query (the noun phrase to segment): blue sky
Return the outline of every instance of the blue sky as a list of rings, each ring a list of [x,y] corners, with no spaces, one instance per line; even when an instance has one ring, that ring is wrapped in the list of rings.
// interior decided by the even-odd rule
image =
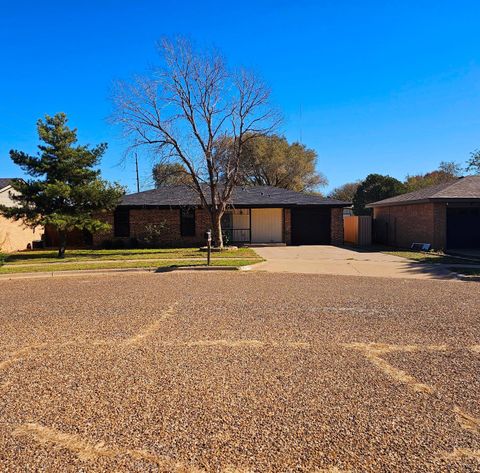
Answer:
[[[134,73],[142,73],[156,61],[155,40],[166,35],[187,35],[199,45],[217,46],[232,65],[244,65],[258,71],[272,88],[274,101],[285,117],[281,130],[289,140],[300,140],[319,154],[318,166],[331,182],[327,190],[375,171],[401,178],[407,174],[433,170],[441,160],[465,162],[471,151],[480,147],[480,38],[478,34],[480,2],[476,1],[261,1],[107,1],[0,1],[0,176],[18,176],[19,172],[10,161],[8,151],[14,148],[34,153],[38,143],[34,122],[47,113],[66,112],[82,143],[109,142],[109,149],[102,162],[102,173],[107,179],[116,180],[134,190],[134,164],[130,161],[121,163],[126,144],[121,140],[119,131],[107,121],[113,107],[109,98],[113,79],[129,79]],[[150,159],[143,158],[140,164],[144,189],[149,187]]]

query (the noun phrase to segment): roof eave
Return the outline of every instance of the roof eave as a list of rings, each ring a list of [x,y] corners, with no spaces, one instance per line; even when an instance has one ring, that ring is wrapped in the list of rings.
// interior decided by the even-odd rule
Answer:
[[[440,203],[467,203],[469,202],[480,203],[480,197],[460,197],[462,198],[454,197],[443,197],[439,198],[435,198],[429,199],[433,202]]]
[[[366,205],[366,208],[389,207],[392,206],[398,206],[414,204],[429,203],[467,203],[469,202],[480,203],[480,198],[474,197],[464,197],[460,198],[456,197],[433,197],[426,199],[421,199],[405,201],[391,202],[381,203],[383,202],[374,203]]]
[[[415,204],[426,203],[431,202],[431,199],[417,199],[415,200],[402,201],[390,202],[386,202],[382,203],[382,201],[381,201],[374,203],[368,204],[367,203],[366,208],[386,207],[393,206],[397,206]]]
[[[285,208],[308,207],[319,207],[342,208],[350,206],[352,205],[349,203],[337,202],[326,202],[324,203],[320,202],[318,203],[300,204],[288,203],[253,204],[241,203],[236,204],[234,203],[228,205],[237,208]],[[145,208],[168,209],[175,209],[187,207],[203,208],[203,205],[197,203],[183,204],[169,204],[147,203],[139,204],[141,203],[121,203],[116,207],[124,207],[141,209]]]

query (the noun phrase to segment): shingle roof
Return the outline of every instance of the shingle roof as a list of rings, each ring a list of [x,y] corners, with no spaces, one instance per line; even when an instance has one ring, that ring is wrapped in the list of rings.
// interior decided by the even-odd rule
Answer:
[[[0,178],[0,190],[5,188],[10,185],[10,181],[11,182],[13,178]]]
[[[367,207],[371,207],[397,205],[430,201],[434,201],[476,199],[480,200],[480,176],[468,176],[459,178],[454,181],[429,187],[412,192],[396,196],[369,204]]]
[[[301,193],[279,188],[267,186],[252,186],[250,187],[236,187],[233,192],[231,202],[232,205],[243,206],[256,206],[260,207],[285,206],[287,207],[292,206],[311,205],[318,206],[332,206],[343,207],[349,205],[349,203],[331,199],[326,199],[316,195]],[[151,190],[124,196],[120,204],[123,206],[151,206],[174,207],[183,206],[200,205],[200,199],[195,190],[188,186],[167,186]]]

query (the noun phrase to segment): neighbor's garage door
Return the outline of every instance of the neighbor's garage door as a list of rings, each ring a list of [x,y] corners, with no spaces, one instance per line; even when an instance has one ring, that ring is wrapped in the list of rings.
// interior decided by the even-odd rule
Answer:
[[[330,231],[330,226],[331,210],[328,208],[293,208],[291,211],[291,230],[292,244],[297,245],[320,244],[330,244],[331,240]]]
[[[456,248],[480,248],[480,207],[464,208],[456,208],[447,208],[447,248],[453,249]]]

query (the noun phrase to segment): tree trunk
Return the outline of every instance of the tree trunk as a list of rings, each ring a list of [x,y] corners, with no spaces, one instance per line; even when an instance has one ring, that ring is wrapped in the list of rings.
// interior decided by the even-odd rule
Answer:
[[[211,218],[212,216],[212,236],[214,241],[215,247],[223,249],[223,237],[221,223],[221,219],[223,214],[217,211],[212,211]]]
[[[61,231],[60,233],[59,231],[59,243],[58,258],[63,258],[65,257],[66,243],[66,233],[65,231]]]

